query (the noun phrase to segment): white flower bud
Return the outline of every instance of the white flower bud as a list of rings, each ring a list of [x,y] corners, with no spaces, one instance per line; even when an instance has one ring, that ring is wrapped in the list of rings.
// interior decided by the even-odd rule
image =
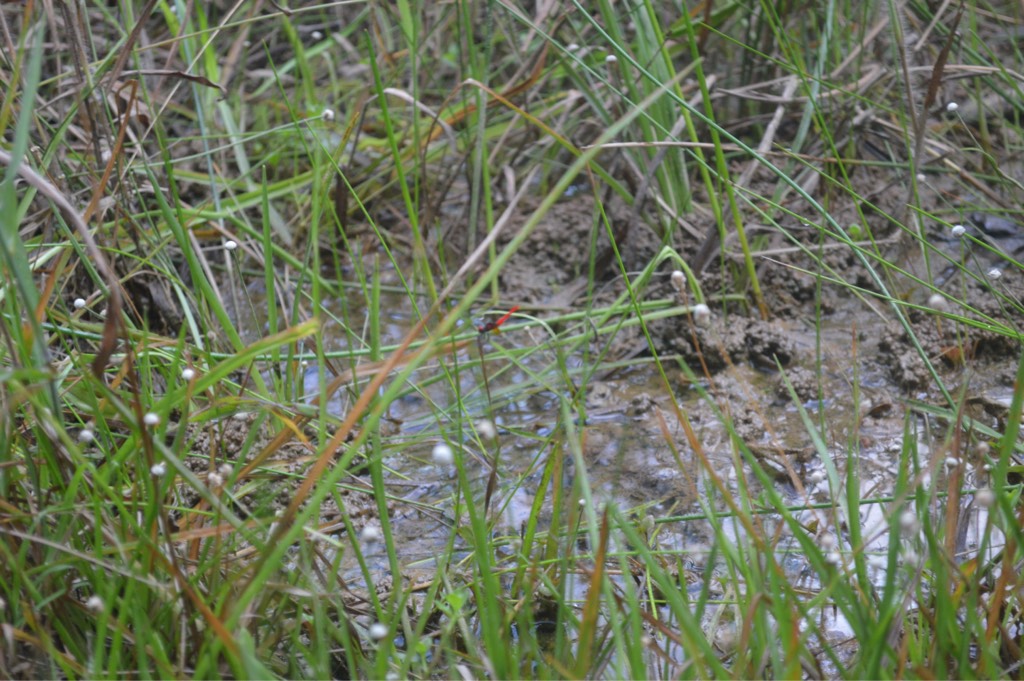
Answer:
[[[706,328],[710,326],[711,322],[711,313],[710,308],[705,304],[701,303],[696,305],[692,309],[692,314],[694,322],[699,328]]]
[[[476,422],[476,429],[481,438],[488,440],[493,440],[497,435],[496,427],[492,421],[488,419],[482,419]]]
[[[448,466],[452,464],[454,458],[453,456],[453,452],[450,446],[443,442],[441,442],[434,446],[432,453],[432,458],[435,464],[442,466]]]

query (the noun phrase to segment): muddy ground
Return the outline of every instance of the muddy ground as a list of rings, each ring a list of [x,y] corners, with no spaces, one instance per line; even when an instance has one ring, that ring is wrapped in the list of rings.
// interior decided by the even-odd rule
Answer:
[[[747,224],[768,314],[762,319],[745,276],[736,238],[726,239],[723,256],[712,258],[698,277],[713,317],[703,326],[686,313],[646,323],[658,355],[669,371],[671,396],[651,363],[598,374],[586,385],[587,422],[578,429],[594,497],[659,521],[699,510],[713,473],[734,487],[742,476],[756,490],[755,475],[740,459],[724,419],[793,503],[829,501],[830,491],[801,409],[820,430],[831,457],[843,467],[850,451],[858,452],[865,497],[884,495],[891,487],[909,416],[914,430],[936,435],[921,451],[939,458],[958,454],[942,448],[949,424],[926,417],[915,405],[945,403],[930,370],[875,281],[851,249],[819,236],[820,218],[793,202],[778,223],[792,236],[759,226],[753,214]],[[1021,227],[1008,219],[967,206],[959,213],[938,199],[951,192],[955,179],[938,173],[921,184],[922,208],[942,217],[923,220],[924,241],[894,227],[887,215],[900,215],[907,197],[905,184],[889,170],[861,171],[860,180],[883,189],[868,192],[874,201],[856,238],[904,315],[935,372],[978,422],[999,429],[1005,417],[1021,347],[1018,340],[996,330],[998,324],[1017,331],[1024,273],[1003,256],[1019,257]],[[616,198],[605,202],[621,263],[612,248],[593,194],[578,190],[555,205],[500,274],[501,303],[540,318],[607,305],[625,290],[623,272],[633,280],[667,244],[691,262],[703,243],[696,224],[665,239]],[[391,443],[389,520],[402,553],[404,584],[428,582],[451,532],[453,475],[430,461],[431,442],[417,440],[416,431],[433,417],[426,402],[412,395],[392,408],[384,425]],[[543,456],[533,435],[556,429],[557,397],[533,390],[496,414],[503,442],[501,488],[494,506],[505,517],[498,529],[515,536],[529,513]],[[277,478],[252,501],[257,516],[286,505],[316,451],[315,433],[303,445],[296,441],[268,460],[264,475]],[[229,460],[245,451],[258,452],[274,434],[264,427],[254,442],[234,442],[251,428],[243,414],[194,434],[195,465],[202,473],[213,448]],[[696,568],[712,534],[707,523],[690,521],[659,524],[656,538],[662,548],[685,550]],[[368,480],[357,469],[340,492],[353,532],[380,525]],[[625,327],[615,336],[603,361],[642,360],[652,352],[639,327]],[[693,304],[671,284],[672,264],[666,262],[637,294],[641,300]],[[377,591],[387,591],[393,582],[384,553],[370,547],[369,558]],[[321,529],[328,534],[345,532],[340,510],[332,499],[320,512]],[[506,244],[539,204],[529,199],[520,205],[498,241]],[[356,603],[366,596],[359,566],[345,561],[342,575]],[[843,226],[859,224],[857,204],[832,200],[834,218]],[[481,461],[470,477],[482,492],[487,480],[486,456],[467,441],[466,454]],[[702,469],[674,405],[678,403],[713,470]],[[543,342],[526,329],[513,329],[500,336],[506,346]],[[395,309],[389,342],[401,340],[411,318],[409,310]],[[516,385],[517,373],[509,370],[490,379],[492,391]],[[841,534],[823,514],[814,523],[821,534]],[[949,225],[962,223],[969,237],[955,237]],[[762,191],[770,192],[770,178],[757,174]],[[315,393],[315,369],[309,369],[308,392]],[[586,287],[591,269],[597,273],[594,291]],[[566,485],[580,473],[570,464]],[[949,297],[937,297],[928,280]],[[981,436],[962,440],[972,447]]]
[[[724,257],[712,258],[699,278],[713,316],[705,328],[685,314],[647,323],[660,359],[669,366],[673,390],[708,456],[726,477],[740,475],[722,415],[727,415],[737,434],[795,500],[815,491],[806,481],[821,466],[796,402],[825,427],[824,440],[841,456],[854,441],[867,454],[898,450],[911,400],[941,404],[941,395],[923,359],[861,262],[849,249],[819,240],[818,219],[809,213],[801,220],[785,216],[780,222],[793,238],[750,224],[759,276],[769,315],[762,320],[742,273],[742,258],[733,239],[726,240]],[[968,233],[1013,255],[1018,246],[1016,223],[974,210],[925,221],[928,264],[918,240],[893,228],[883,214],[896,212],[906,197],[904,186],[880,171],[872,181],[888,189],[874,193],[875,209],[867,218],[874,244],[865,238],[858,243],[922,280],[940,282],[939,289],[967,302],[974,311],[966,311],[953,300],[940,301],[925,285],[873,258],[933,367],[952,394],[963,395],[970,414],[997,429],[1008,405],[1020,343],[990,328],[995,322],[1016,330],[1020,321],[1011,303],[1022,299],[1024,273],[997,255],[952,234],[948,223],[964,224]],[[696,510],[701,480],[691,475],[694,454],[662,384],[650,368],[613,372],[587,385],[586,407],[594,419],[580,431],[596,494],[653,516]],[[624,291],[623,269],[633,280],[667,242],[616,199],[607,203],[622,262],[616,260],[593,195],[581,190],[557,203],[500,274],[501,301],[541,318],[572,310],[608,304]],[[449,477],[435,470],[426,451],[401,453],[388,462],[407,479],[393,479],[399,497],[444,506],[450,498]],[[412,555],[431,555],[447,534],[435,512],[395,510],[398,529]],[[617,334],[606,361],[647,357],[651,350],[638,326]],[[551,426],[550,404],[533,395],[534,407],[497,417],[508,429]],[[356,530],[375,521],[367,484],[357,474],[346,492]],[[643,300],[681,301],[669,278],[674,268],[667,262],[638,294]],[[513,448],[504,475],[511,485],[534,461],[527,442]],[[509,530],[529,506],[529,482],[507,501]],[[270,464],[297,474],[293,459],[307,462],[314,450],[296,445]],[[519,207],[498,242],[507,243],[538,205],[529,200]],[[692,234],[666,240],[686,259],[693,258],[702,243]],[[392,411],[398,422],[416,422],[417,406],[415,398]],[[534,343],[537,338],[514,331],[501,336],[505,344]],[[842,225],[852,224],[857,212],[853,205],[833,213]],[[298,478],[283,477],[278,504],[287,499]],[[951,178],[931,177],[921,195],[940,194],[939,184]],[[320,515],[325,528],[338,520],[333,504]],[[586,285],[591,267],[598,273],[596,291],[588,293]],[[951,318],[959,314],[979,322],[977,327]],[[402,426],[387,426],[401,442]],[[197,450],[209,452],[209,444],[196,439]],[[482,486],[486,470],[481,466],[477,480]],[[951,265],[963,260],[966,270]]]

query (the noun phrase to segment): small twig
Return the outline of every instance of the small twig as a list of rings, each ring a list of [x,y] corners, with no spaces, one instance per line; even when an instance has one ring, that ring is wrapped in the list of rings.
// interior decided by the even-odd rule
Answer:
[[[281,5],[273,0],[268,0],[269,4],[284,15],[289,17],[293,15],[293,11]]]

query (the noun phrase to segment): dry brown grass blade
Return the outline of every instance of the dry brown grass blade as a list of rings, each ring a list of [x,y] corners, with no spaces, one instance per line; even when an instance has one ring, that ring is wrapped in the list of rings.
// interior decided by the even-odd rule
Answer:
[[[148,2],[138,15],[138,20],[132,30],[124,44],[120,48],[118,58],[105,78],[110,82],[116,82],[120,76],[128,59],[132,53],[132,49],[137,41],[146,21],[156,5],[158,0],[148,0]]]
[[[957,31],[964,12],[964,6],[962,1],[949,29],[949,34],[937,58],[933,68],[924,104],[924,111],[929,110],[935,101],[939,87],[943,79],[945,68],[951,48],[957,37]]]
[[[347,370],[334,377],[325,389],[325,396],[329,399],[343,386],[355,380],[378,374],[386,375],[405,366],[413,358],[408,358],[402,362],[391,364],[393,357],[386,360],[362,365],[353,370]],[[296,432],[296,425],[300,428],[312,418],[301,416],[294,419],[295,426],[282,428],[272,441],[265,446],[252,460],[243,467],[238,476],[239,481],[245,478],[266,461],[278,450],[292,439]],[[469,339],[430,349],[435,354],[452,354],[466,347],[473,339]],[[319,405],[320,397],[316,396],[310,403],[314,406]]]
[[[226,94],[224,87],[206,77],[201,75],[188,73],[177,69],[140,69],[124,72],[124,77],[141,76],[156,76],[164,78],[174,78],[196,83],[204,86],[216,89],[223,94]]]
[[[952,434],[948,456],[956,458],[959,462],[957,466],[950,471],[946,481],[947,485],[947,494],[945,510],[945,545],[946,557],[952,570],[958,571],[956,560],[961,514],[960,515],[961,491],[963,487],[964,463],[962,456],[962,445],[961,434],[965,431],[963,422],[965,403],[965,399],[961,399],[957,406],[955,426],[952,430]],[[951,591],[956,588],[957,583],[948,585]],[[966,530],[966,526],[961,529]]]
[[[87,224],[98,208],[101,199],[106,194],[106,190],[115,166],[121,156],[129,122],[137,100],[138,81],[131,81],[130,86],[131,90],[126,114],[122,118],[115,144],[102,176],[94,188],[91,199],[82,217]],[[109,301],[99,348],[93,363],[93,370],[96,377],[101,377],[109,359],[116,348],[121,329],[121,312],[123,299],[119,293],[115,298],[112,294]],[[120,284],[115,277],[114,288],[120,292]]]
[[[311,417],[300,415],[291,420],[281,428],[271,441],[239,471],[235,482],[240,482],[246,479],[258,468],[263,465],[278,451],[301,433],[302,426],[311,421]],[[324,394],[329,399],[343,386],[355,380],[371,376],[385,370],[391,359],[361,365],[354,370],[347,370],[336,375],[327,386]],[[210,506],[206,500],[200,499],[179,524],[188,531],[198,530],[204,518],[202,512]],[[472,339],[468,339],[438,347],[432,347],[431,350],[435,355],[455,353],[468,345]],[[401,368],[411,361],[411,357],[387,370],[386,374]],[[310,402],[314,407],[320,403],[319,394]],[[298,463],[305,463],[308,459],[302,458]]]
[[[609,539],[609,521],[607,507],[603,513],[598,547],[594,557],[594,568],[590,575],[590,582],[588,594],[581,617],[580,631],[577,646],[578,654],[574,670],[576,678],[587,678],[588,674],[592,673],[591,667],[600,612],[603,579]]]
[[[268,542],[271,547],[281,543],[293,524],[300,508],[335,457],[337,450],[348,438],[353,431],[357,422],[365,415],[384,382],[393,370],[399,366],[413,342],[423,331],[427,322],[440,306],[440,302],[436,302],[406,336],[402,343],[384,363],[380,370],[365,388],[334,435],[324,447],[320,455],[295,493],[294,497],[282,514],[278,524]],[[248,583],[258,575],[271,552],[264,552],[251,567],[249,581],[239,590],[244,593],[248,588]],[[419,352],[430,351],[430,345],[425,345],[410,360],[417,358]],[[339,381],[335,379],[331,385]],[[225,618],[229,617],[225,611]]]
[[[902,43],[898,46],[904,72],[904,79],[908,92],[908,109],[911,116],[912,126],[915,136],[913,157],[911,159],[911,175],[916,176],[923,162],[922,155],[925,144],[926,126],[929,110],[934,102],[943,77],[945,67],[951,47],[957,36],[956,30],[961,20],[965,8],[961,4],[953,20],[949,35],[940,52],[932,69],[927,90],[919,114],[914,106],[910,83],[911,73],[906,58],[906,47]],[[912,203],[912,195],[907,202],[908,208]],[[913,185],[909,190],[913,192]]]
[[[9,644],[17,641],[36,648],[48,655],[61,660],[62,664],[79,674],[84,674],[86,670],[81,663],[69,654],[57,649],[48,637],[37,637],[28,632],[4,623],[3,628],[4,637]],[[40,629],[38,620],[32,616],[30,608],[24,608],[26,621],[33,627],[42,632],[45,629]],[[13,675],[6,678],[15,678]]]
[[[233,635],[229,632],[221,619],[217,617],[206,601],[191,585],[185,576],[166,556],[154,551],[154,555],[172,577],[177,585],[196,609],[202,614],[204,620],[232,655],[238,656],[239,650]]]
[[[108,289],[108,311],[121,309],[123,300],[118,279],[90,232],[85,221],[68,199],[47,179],[21,161],[17,165],[17,174],[41,194],[55,204],[78,233],[90,258],[104,279]],[[108,356],[104,357],[98,354],[93,364],[93,371],[98,378],[102,377]],[[120,316],[108,312],[104,333],[104,339],[107,335],[107,328],[119,326]],[[0,163],[9,167],[15,163],[9,152],[0,149]]]
[[[64,271],[64,267],[69,257],[70,251],[65,250],[57,260],[49,267],[43,270],[44,275],[44,280],[34,314],[35,319],[38,324],[44,322],[47,307],[55,289],[56,284],[60,277],[60,273]],[[26,338],[30,335],[31,331],[26,329]]]

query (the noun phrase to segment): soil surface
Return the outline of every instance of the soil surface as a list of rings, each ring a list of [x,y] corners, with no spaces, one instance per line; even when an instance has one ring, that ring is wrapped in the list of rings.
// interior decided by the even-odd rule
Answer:
[[[884,495],[893,482],[909,409],[916,424],[934,426],[919,405],[944,404],[932,372],[965,401],[966,414],[997,429],[1006,415],[1021,344],[1000,328],[1017,330],[1020,322],[1013,306],[1024,297],[1022,270],[1007,263],[1021,250],[1019,225],[976,212],[923,222],[924,239],[892,229],[884,214],[897,212],[906,195],[903,186],[877,174],[863,179],[881,186],[867,220],[870,232],[857,234],[863,258],[831,239],[823,245],[813,219],[781,219],[785,231],[749,228],[767,315],[761,315],[735,242],[726,240],[723,257],[713,258],[698,279],[712,316],[706,321],[686,312],[645,322],[671,382],[671,395],[651,362],[593,377],[585,387],[585,421],[577,425],[587,471],[578,471],[567,457],[566,486],[585,473],[593,495],[658,523],[654,535],[663,548],[685,549],[696,562],[712,536],[706,522],[663,522],[700,509],[713,475],[732,488],[741,481],[757,490],[757,477],[738,443],[767,471],[775,488],[797,502],[829,500],[821,454],[808,432],[816,427],[836,466],[846,466],[847,451],[858,451],[865,496]],[[611,304],[666,245],[691,262],[702,244],[690,234],[665,239],[615,199],[603,213],[592,195],[580,190],[554,206],[500,273],[501,300],[539,318]],[[404,449],[400,443],[433,417],[427,397],[411,396],[392,407],[387,427],[396,452],[388,458],[389,520],[398,540],[406,584],[429,579],[451,531],[452,472],[431,462],[431,442]],[[557,429],[558,398],[532,392],[495,417],[503,445],[497,500],[505,521],[497,530],[519,535],[541,478],[536,438]],[[260,498],[239,497],[236,506],[269,510],[285,507],[316,452],[316,433],[305,432],[264,463],[261,475],[276,477],[274,484],[258,486]],[[216,420],[190,431],[196,473],[211,474],[210,461],[232,460],[243,451],[259,452],[276,432],[264,424],[255,443],[240,441],[253,431],[245,415]],[[353,532],[380,525],[368,478],[355,471],[340,494]],[[673,285],[670,259],[634,292],[640,300],[690,307],[696,302]],[[609,342],[603,361],[638,360],[652,354],[641,328],[627,325]],[[491,392],[513,391],[529,378],[515,367],[495,368],[489,382]],[[488,456],[467,439],[463,455],[477,460],[470,481],[482,491],[489,479]],[[541,345],[544,339],[525,327],[502,332],[501,343],[512,348]],[[378,592],[394,583],[385,554],[367,551]],[[538,202],[521,204],[497,242],[506,244],[530,218]],[[333,499],[321,509],[320,524],[326,534],[345,531],[337,503]],[[341,574],[359,600],[367,587],[358,564],[346,557]],[[409,311],[395,308],[385,343],[398,341],[408,327]],[[833,214],[841,225],[856,223],[859,207],[834,201]],[[813,514],[806,521],[823,535],[842,534],[828,517]],[[966,236],[954,237],[948,222],[965,225]],[[343,396],[330,409],[340,416],[348,404]],[[316,371],[310,369],[307,393],[316,392]],[[446,396],[429,394],[435,405],[445,404]],[[182,507],[195,506],[198,498],[182,498]],[[484,417],[485,403],[468,403]],[[866,260],[880,273],[877,280],[865,267]],[[941,176],[929,185],[938,197]],[[965,454],[935,451],[935,457]],[[551,371],[543,362],[531,370]],[[256,337],[260,319],[251,319]]]
[[[881,189],[860,192],[873,200],[871,206],[833,201],[832,215],[840,225],[857,225],[863,211],[868,227],[849,230],[864,256],[831,240],[822,246],[815,218],[780,220],[789,237],[752,227],[755,261],[768,315],[762,318],[743,272],[738,245],[727,240],[724,257],[712,260],[699,279],[713,315],[709,324],[698,324],[688,313],[646,323],[663,363],[678,358],[673,401],[653,372],[628,372],[588,386],[587,408],[600,415],[583,429],[584,451],[594,492],[656,517],[693,510],[703,483],[695,477],[694,452],[673,402],[678,402],[702,450],[726,478],[752,474],[736,455],[731,433],[722,424],[722,414],[786,494],[822,501],[829,488],[820,486],[822,463],[803,418],[823,428],[824,441],[842,465],[851,443],[856,443],[874,492],[882,495],[896,474],[892,462],[903,438],[907,412],[917,404],[945,404],[933,372],[952,394],[964,395],[968,412],[983,424],[998,428],[1008,406],[1020,351],[1018,303],[1024,296],[1024,272],[1009,261],[1024,251],[1024,228],[1010,221],[974,211],[952,212],[940,199],[953,181],[941,175],[929,176],[920,195],[936,204],[922,207],[944,217],[922,221],[922,238],[893,228],[889,215],[900,215],[907,198],[905,185],[886,170],[863,169],[856,180]],[[641,221],[632,221],[628,208],[612,204],[606,225],[593,197],[580,192],[559,203],[542,221],[500,276],[503,299],[531,307],[542,318],[546,307],[575,309],[612,300],[624,291],[623,269],[632,281],[663,247],[663,239]],[[675,290],[668,261],[638,294],[642,300],[694,304]],[[643,333],[635,326],[618,334],[609,360],[650,354]],[[695,257],[700,241],[689,236],[666,241],[688,260]],[[692,524],[667,541],[691,545],[701,539]],[[526,204],[503,238],[508,239],[535,207]],[[591,266],[597,274],[598,289],[589,293],[582,285]],[[607,232],[615,233],[621,264],[609,246]],[[949,224],[963,224],[966,234],[956,237]],[[879,272],[877,281],[864,265],[866,261]]]

